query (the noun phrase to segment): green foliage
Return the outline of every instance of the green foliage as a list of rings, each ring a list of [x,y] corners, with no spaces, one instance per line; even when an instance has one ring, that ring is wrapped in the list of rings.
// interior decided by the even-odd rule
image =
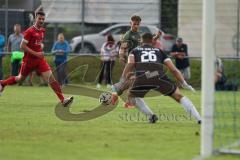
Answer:
[[[97,78],[100,70],[101,64],[99,57],[95,56],[70,56],[69,58],[68,69],[72,70],[72,68],[81,67],[72,72],[71,75],[71,79],[70,80],[75,83],[84,83],[82,82],[96,83]],[[233,80],[238,82],[239,84],[240,76],[240,75],[237,69],[240,68],[240,64],[239,61],[234,60],[224,60],[223,62],[226,76],[229,78],[229,82]],[[201,60],[197,59],[192,59],[190,60],[191,68],[191,78],[188,82],[196,88],[200,88],[201,86]],[[117,82],[122,74],[123,67],[119,62],[117,58],[114,68],[113,75],[113,82]],[[4,67],[4,77],[5,77],[9,76],[10,70],[10,63],[9,56],[5,56],[3,65]],[[45,56],[48,62],[52,67],[54,72],[55,67],[54,64],[54,57],[52,56]],[[168,71],[168,75],[173,79],[173,77]]]

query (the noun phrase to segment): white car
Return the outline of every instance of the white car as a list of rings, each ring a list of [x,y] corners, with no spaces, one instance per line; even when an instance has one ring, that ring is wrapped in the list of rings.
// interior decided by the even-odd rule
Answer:
[[[125,34],[130,28],[130,25],[128,24],[117,24],[112,26],[111,26],[96,34],[88,34],[84,36],[84,49],[81,49],[82,41],[82,36],[77,36],[72,39],[70,44],[73,53],[87,53],[91,54],[100,53],[100,50],[102,45],[105,41],[106,40],[105,36],[111,34],[114,38],[117,43],[120,39],[121,35]],[[164,47],[166,51],[170,51],[171,48],[174,43],[174,36],[164,33],[161,39],[163,46]],[[151,25],[141,25],[139,29],[140,33],[144,33],[148,32],[152,33],[156,33],[160,30],[155,26]]]

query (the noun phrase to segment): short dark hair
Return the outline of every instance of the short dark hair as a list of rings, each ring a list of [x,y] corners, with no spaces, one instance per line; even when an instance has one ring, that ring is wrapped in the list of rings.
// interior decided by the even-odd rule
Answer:
[[[36,18],[38,15],[45,16],[45,13],[43,11],[40,11],[36,12]]]
[[[112,35],[110,34],[111,35],[107,35],[107,41],[114,42],[115,42],[115,41]]]
[[[13,25],[15,26],[19,26],[20,27],[22,26],[18,23],[17,23],[15,24]]]
[[[153,36],[151,33],[145,33],[141,36],[142,40],[143,43],[147,43],[152,42]]]
[[[133,15],[132,17],[131,15],[131,21],[134,21],[141,22],[141,17],[137,15]]]
[[[177,37],[176,41],[179,42],[183,42],[183,38],[179,37]]]

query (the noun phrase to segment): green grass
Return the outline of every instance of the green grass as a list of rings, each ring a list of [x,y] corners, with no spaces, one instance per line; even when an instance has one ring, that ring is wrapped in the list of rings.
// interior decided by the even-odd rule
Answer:
[[[77,159],[86,160],[145,160],[149,159],[154,160],[189,160],[199,155],[200,147],[200,136],[196,133],[200,133],[200,127],[192,120],[184,118],[178,121],[171,119],[172,115],[185,117],[185,113],[183,109],[180,105],[166,97],[161,96],[152,98],[147,98],[146,101],[157,114],[164,114],[169,116],[169,119],[163,118],[156,124],[149,124],[145,121],[133,117],[137,113],[137,109],[124,109],[121,102],[115,110],[99,118],[83,122],[70,122],[62,121],[55,116],[54,109],[58,101],[51,89],[46,87],[20,87],[15,86],[6,88],[4,94],[0,99],[0,160],[7,160],[73,160]],[[85,97],[75,96],[75,100],[73,106],[73,111],[77,111],[98,104],[98,100]],[[185,90],[183,93],[189,97],[198,107],[200,111],[200,93],[193,94]],[[223,160],[227,159],[230,160],[239,159],[239,157],[229,156],[221,156],[210,159]],[[129,116],[133,116],[132,120],[130,120]],[[127,115],[128,119],[122,118]]]

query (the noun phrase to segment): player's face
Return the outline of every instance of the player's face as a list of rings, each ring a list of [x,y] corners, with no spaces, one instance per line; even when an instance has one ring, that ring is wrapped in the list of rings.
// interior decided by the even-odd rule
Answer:
[[[132,21],[130,22],[131,26],[131,30],[135,32],[138,31],[140,24],[140,22],[138,21]]]
[[[17,26],[14,26],[14,32],[17,33],[17,34],[21,32],[21,27],[19,25],[15,25]]]
[[[62,43],[63,41],[64,43],[64,39],[65,40],[63,35],[59,35],[58,37],[58,41]]]
[[[182,44],[182,42],[178,41],[175,43],[179,46],[183,45]]]
[[[41,15],[37,15],[36,20],[36,26],[41,27],[43,27],[45,19],[45,16]]]

